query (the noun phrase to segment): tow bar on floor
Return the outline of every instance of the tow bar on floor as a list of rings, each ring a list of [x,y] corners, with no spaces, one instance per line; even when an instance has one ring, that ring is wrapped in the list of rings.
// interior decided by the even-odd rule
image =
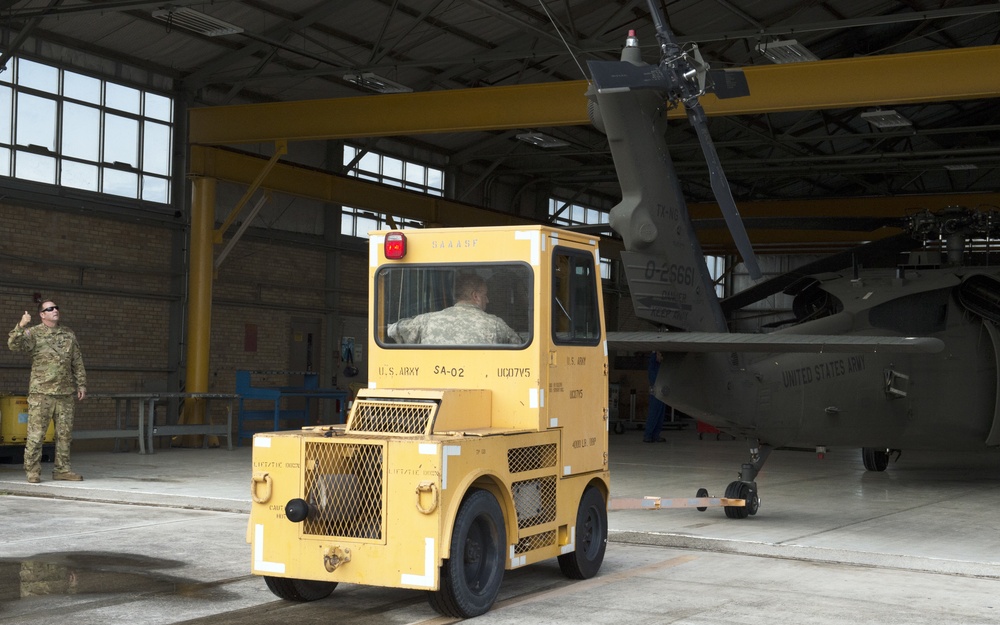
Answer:
[[[670,508],[695,508],[699,511],[704,511],[710,507],[746,507],[746,499],[711,497],[699,490],[698,496],[691,498],[672,498],[664,499],[660,497],[648,496],[641,498],[611,497],[608,503],[608,510],[646,509],[655,510]]]

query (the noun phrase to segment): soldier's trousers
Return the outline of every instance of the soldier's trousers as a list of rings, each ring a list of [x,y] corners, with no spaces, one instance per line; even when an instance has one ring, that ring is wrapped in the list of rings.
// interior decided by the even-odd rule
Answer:
[[[24,458],[24,468],[27,476],[40,475],[40,464],[43,442],[50,420],[54,420],[56,451],[53,473],[70,472],[70,451],[74,413],[74,395],[57,395],[29,394],[27,399],[29,408]]]

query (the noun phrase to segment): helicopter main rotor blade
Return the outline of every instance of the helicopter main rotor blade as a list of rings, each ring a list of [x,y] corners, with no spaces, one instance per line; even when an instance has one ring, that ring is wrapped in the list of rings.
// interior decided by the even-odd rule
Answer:
[[[721,301],[722,308],[728,314],[757,302],[782,291],[795,282],[808,275],[842,270],[856,263],[868,264],[882,258],[893,258],[900,253],[919,248],[923,242],[906,231],[856,247],[800,266],[792,270],[754,285]]]
[[[696,131],[709,169],[710,179],[712,189],[737,248],[750,275],[755,280],[760,279],[762,275],[746,230],[737,208],[729,185],[713,142],[707,128],[705,114],[699,102],[695,99],[685,103],[688,119]]]

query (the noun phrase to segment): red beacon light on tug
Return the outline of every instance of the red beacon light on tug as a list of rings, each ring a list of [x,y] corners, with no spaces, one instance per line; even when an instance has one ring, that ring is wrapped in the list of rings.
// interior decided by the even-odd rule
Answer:
[[[406,251],[406,238],[404,234],[400,232],[392,232],[386,235],[384,242],[384,254],[387,259],[394,260],[402,259],[405,255]]]

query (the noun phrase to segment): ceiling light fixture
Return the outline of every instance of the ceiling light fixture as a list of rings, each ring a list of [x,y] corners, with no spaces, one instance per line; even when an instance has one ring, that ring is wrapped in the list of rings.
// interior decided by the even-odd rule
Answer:
[[[977,165],[973,163],[960,163],[956,164],[945,164],[944,167],[946,170],[953,171],[957,171],[974,170],[979,169]]]
[[[412,92],[413,89],[402,84],[370,72],[356,74],[344,74],[344,80],[378,93],[405,93]]]
[[[540,132],[530,132],[515,135],[517,139],[545,149],[550,149],[564,147],[571,145],[566,141],[551,136]]]
[[[776,64],[817,61],[821,60],[807,48],[796,40],[792,39],[758,43],[754,49]]]
[[[869,123],[876,128],[885,129],[905,127],[912,126],[912,122],[894,110],[890,109],[884,110],[865,111],[860,114],[861,119]]]
[[[210,37],[242,33],[244,29],[225,21],[186,7],[173,8],[156,10],[152,12],[152,17],[165,22],[170,26],[176,26]]]

